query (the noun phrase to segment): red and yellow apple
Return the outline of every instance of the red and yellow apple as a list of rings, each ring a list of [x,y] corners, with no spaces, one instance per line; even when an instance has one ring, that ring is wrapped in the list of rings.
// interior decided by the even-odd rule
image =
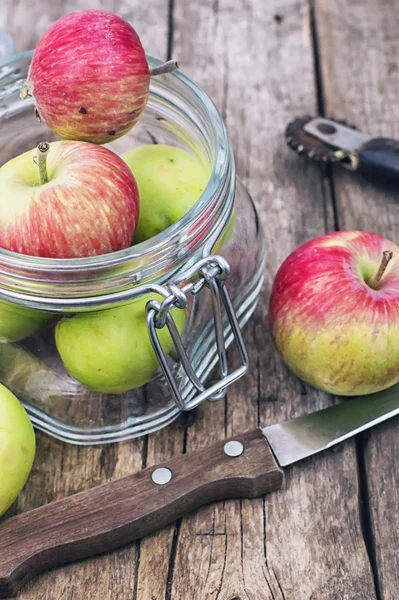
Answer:
[[[399,382],[399,247],[391,241],[373,233],[354,231],[342,231],[321,236],[307,242],[291,253],[278,270],[272,289],[269,311],[270,328],[277,348],[290,368],[296,375],[316,388],[339,395],[360,395],[379,391]]]
[[[38,148],[27,152],[11,160],[0,168],[0,247],[23,254],[55,258],[73,258],[110,253],[130,246],[136,229],[139,211],[139,193],[134,176],[121,158],[108,149],[85,142],[62,141],[49,144],[45,143],[39,144]]]
[[[130,24],[116,14],[102,10],[83,10],[66,15],[54,23],[46,32],[40,41],[34,53],[26,82],[21,92],[22,97],[33,96],[38,114],[47,125],[62,138],[92,142],[100,144],[112,141],[128,132],[138,120],[146,105],[149,91],[150,71],[139,37]]]

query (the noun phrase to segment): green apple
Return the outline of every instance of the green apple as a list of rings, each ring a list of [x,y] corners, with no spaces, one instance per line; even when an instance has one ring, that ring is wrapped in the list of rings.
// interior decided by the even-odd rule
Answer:
[[[0,301],[0,343],[13,342],[26,338],[33,333],[53,317],[50,313],[15,305],[4,301]]]
[[[140,198],[140,209],[139,220],[134,239],[135,244],[148,239],[164,230],[184,216],[199,198],[209,181],[210,171],[195,157],[182,149],[172,146],[157,144],[151,144],[134,149],[122,155],[122,157],[131,169],[138,185]]]
[[[4,386],[0,384],[0,515],[4,514],[14,501],[24,486],[31,470],[35,454],[35,437],[32,425],[26,412],[19,400]]]
[[[147,332],[145,306],[150,297],[146,297],[119,307],[106,310],[79,314],[69,317],[65,316],[57,324],[55,334],[57,348],[66,369],[73,377],[88,388],[97,392],[121,394],[129,390],[138,388],[148,382],[159,364],[154,352]],[[161,344],[165,353],[169,353],[174,344],[166,327],[158,331]],[[184,328],[186,321],[186,312],[180,309],[172,309],[171,313],[180,333]]]
[[[235,225],[235,213],[234,208],[225,227],[222,234],[216,242],[212,250],[211,254],[218,254],[223,251],[223,247],[230,241],[234,233]]]

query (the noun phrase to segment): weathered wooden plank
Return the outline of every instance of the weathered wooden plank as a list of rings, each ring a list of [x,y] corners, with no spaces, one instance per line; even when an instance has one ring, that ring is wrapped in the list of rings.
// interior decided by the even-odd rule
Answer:
[[[399,92],[399,76],[398,63],[399,43],[398,36],[399,18],[396,0],[387,0],[377,5],[371,0],[365,0],[361,2],[317,0],[317,22],[324,80],[327,112],[352,122],[362,130],[376,136],[399,137],[399,110],[397,100]],[[371,524],[371,540],[376,562],[381,600],[393,600],[398,597],[399,575],[399,560],[397,550],[399,543],[399,480],[396,458],[399,454],[399,422],[394,420],[370,432],[365,447],[365,463],[367,486],[365,493],[365,502],[369,501]],[[355,175],[337,169],[335,175],[335,185],[340,226],[346,229],[357,229],[374,231],[397,242],[399,221],[399,210],[397,202],[397,192],[373,185]]]
[[[282,366],[271,346],[266,323],[266,305],[271,279],[279,263],[300,241],[324,231],[330,207],[323,206],[319,173],[301,163],[285,149],[282,134],[285,124],[292,116],[313,110],[312,61],[307,19],[301,3],[288,1],[282,10],[277,0],[266,3],[254,0],[239,5],[231,0],[198,3],[175,0],[175,53],[185,70],[206,87],[225,115],[237,159],[238,171],[256,197],[268,235],[269,264],[266,283],[258,313],[246,333],[252,364],[250,375],[231,392],[227,402],[200,407],[196,424],[187,433],[188,448],[205,446],[212,441],[253,426],[260,420],[263,424],[324,405],[331,400],[300,385]],[[27,598],[129,598],[137,585],[137,597],[180,599],[284,598],[288,599],[373,598],[370,572],[361,538],[357,508],[356,463],[352,443],[337,452],[289,471],[287,490],[263,500],[219,504],[200,510],[177,526],[174,545],[172,528],[141,542],[139,574],[135,577],[137,556],[135,547],[46,575],[21,596]],[[21,501],[23,509],[142,466],[141,442],[103,449],[72,449],[40,436],[37,468]],[[33,22],[39,36],[46,27],[49,9],[43,2],[27,16],[22,2],[2,11],[0,18],[10,30],[25,19],[20,35],[31,35]],[[149,438],[147,464],[182,451],[183,434],[173,427]],[[166,24],[159,12],[153,3],[142,3],[148,25],[147,34],[137,27],[154,55],[153,45],[166,41]],[[125,7],[138,23],[138,13],[125,2],[106,7],[123,15]],[[24,49],[34,44],[37,38],[19,38],[18,49]],[[154,34],[154,14],[163,28],[160,35]],[[95,467],[102,455],[103,466]]]
[[[140,541],[140,560],[138,572],[137,595],[137,600],[163,600],[168,586],[168,579],[171,558],[173,554],[172,549],[175,526],[172,525]],[[178,423],[170,427],[148,437],[147,465],[158,464],[177,454],[181,454],[183,449],[184,434]]]
[[[142,468],[146,447],[145,439],[105,447],[79,448],[57,442],[42,434],[37,434],[38,450],[33,473],[19,501],[18,510],[25,510],[45,503],[51,500],[136,471]],[[166,59],[168,43],[168,0],[153,0],[150,4],[136,0],[109,1],[93,0],[77,0],[71,9],[65,2],[42,0],[36,3],[15,2],[3,0],[0,13],[0,26],[11,32],[15,37],[17,51],[33,48],[49,25],[64,13],[86,8],[102,8],[113,11],[125,18],[136,28],[148,53]],[[122,550],[45,574],[21,591],[18,597],[22,600],[52,600],[56,598],[72,600],[116,598],[132,598],[137,587],[139,544],[134,544]],[[152,436],[150,448],[158,449],[158,460],[166,447],[161,436]],[[183,433],[171,428],[168,434],[170,440],[177,445]],[[149,450],[149,460],[155,460],[154,450]],[[168,571],[168,556],[164,562]]]
[[[2,0],[0,15],[0,27],[7,30],[14,36],[17,51],[21,52],[34,48],[41,36],[52,23],[65,14],[84,9],[102,9],[116,13],[128,21],[137,30],[147,54],[162,58],[166,57],[168,45],[168,26],[169,4],[168,0],[153,0],[149,3],[132,0],[76,0],[68,5],[60,0],[40,0],[28,3],[24,0]]]
[[[226,121],[240,177],[247,183],[260,211],[267,237],[268,259],[266,282],[256,314],[245,334],[251,361],[250,373],[229,392],[227,402],[199,407],[196,423],[188,432],[187,449],[205,446],[209,442],[254,426],[258,421],[264,424],[324,406],[331,402],[330,398],[301,385],[284,367],[272,347],[267,324],[267,302],[272,279],[279,264],[295,246],[331,226],[331,211],[323,195],[319,173],[295,157],[285,146],[283,135],[285,126],[292,117],[315,110],[311,45],[307,12],[302,3],[254,0],[238,3],[233,0],[205,1],[198,3],[175,0],[174,52],[184,69],[205,87],[222,111]],[[374,596],[371,572],[361,533],[358,510],[357,466],[354,445],[350,443],[336,451],[287,471],[287,488],[263,500],[228,502],[202,509],[182,521],[178,530],[177,545],[170,596],[174,600],[216,598],[226,600],[242,598],[299,600],[339,598],[371,600]]]

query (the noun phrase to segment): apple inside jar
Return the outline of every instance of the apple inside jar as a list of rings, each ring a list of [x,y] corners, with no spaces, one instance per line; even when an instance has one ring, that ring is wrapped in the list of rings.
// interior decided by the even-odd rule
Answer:
[[[121,158],[106,148],[83,142],[62,141],[53,143],[41,142],[38,147],[12,159],[0,168],[0,197],[8,200],[0,203],[0,247],[26,255],[55,258],[75,258],[109,253],[128,247],[131,243],[136,229],[139,211],[139,195],[136,182],[132,173]]]
[[[97,253],[99,233],[103,246],[111,236],[104,235],[104,223],[111,231],[113,223],[110,218],[101,221],[93,216],[100,214],[96,206],[108,207],[115,223],[122,224],[130,217],[126,227],[128,234],[119,244],[123,247],[130,244],[136,223],[139,227],[139,241],[147,239],[177,221],[198,199],[208,180],[208,173],[198,160],[183,150],[170,146],[141,147],[123,157],[136,176],[144,209],[141,215],[141,221],[137,219],[138,191],[134,179],[126,176],[127,168],[121,169],[120,201],[109,193],[103,177],[115,175],[122,161],[107,149],[84,143],[58,142],[44,147],[46,160],[40,150],[32,150],[9,162],[0,169],[0,186],[10,194],[15,190],[15,205],[21,207],[18,226],[32,232],[31,213],[26,209],[30,204],[42,206],[41,227],[36,233],[34,240],[45,239],[33,250],[26,235],[13,236],[9,227],[9,237],[3,236],[3,245],[9,238],[11,249],[30,251],[52,256],[57,251],[57,259],[76,253]],[[119,394],[142,386],[150,379],[158,364],[146,330],[145,309],[148,297],[114,309],[63,317],[55,326],[56,346],[65,367],[70,375],[89,389],[102,393]],[[3,342],[14,342],[28,337],[54,317],[48,313],[4,303],[0,307],[0,332]],[[65,247],[60,244],[66,238],[59,235],[65,223],[79,225],[78,235],[68,239]],[[184,310],[172,310],[173,317],[180,334],[184,329],[187,318]],[[174,345],[165,327],[160,332],[160,339],[164,352],[168,353]],[[85,202],[86,219],[81,220],[78,209]],[[4,346],[0,361],[8,361]],[[122,226],[115,228],[121,237],[124,230]],[[92,224],[94,220],[98,227],[97,236]],[[56,226],[52,228],[47,219],[52,219]],[[15,355],[14,347],[10,349],[11,356]],[[110,244],[117,250],[114,239]],[[87,223],[88,233],[83,229]],[[83,174],[80,168],[84,164]]]
[[[11,338],[0,346],[0,378],[23,400],[41,428],[65,440],[83,442],[130,437],[161,427],[175,419],[179,410],[153,354],[145,324],[145,306],[136,311],[130,301],[139,285],[147,294],[147,288],[182,280],[183,271],[196,262],[208,240],[216,238],[233,206],[234,192],[234,164],[223,123],[209,98],[189,77],[178,71],[170,76],[153,78],[147,109],[130,134],[123,138],[117,125],[108,131],[109,138],[57,143],[89,143],[93,147],[109,141],[108,150],[122,156],[128,169],[128,155],[135,155],[131,175],[136,180],[141,207],[135,231],[125,248],[106,250],[98,246],[104,242],[99,234],[79,257],[76,240],[64,245],[72,255],[36,254],[21,246],[12,250],[15,256],[1,251],[1,287],[20,285],[21,306],[39,308],[52,317],[30,333],[21,331],[22,339]],[[261,278],[264,244],[254,210],[243,186],[239,185],[236,196],[236,214],[240,227],[231,227],[233,244],[225,244],[226,238],[217,240],[234,256],[233,301],[242,308],[240,323],[249,318],[255,304]],[[14,59],[20,63],[21,80],[27,78],[27,92],[33,95],[28,103],[17,101],[18,89],[8,103],[9,118],[4,129],[1,146],[3,162],[43,140],[54,139],[45,126],[55,129],[43,105],[40,84],[29,67],[32,54]],[[210,294],[205,290],[196,296],[188,295],[189,310],[172,309],[172,315],[183,338],[193,369],[205,380],[213,358],[213,315]],[[65,100],[73,102],[63,116],[75,131],[59,130],[60,135],[78,137],[95,113],[95,95],[101,89],[91,86],[92,97],[77,101],[64,81]],[[160,332],[160,341],[173,375],[185,399],[193,392],[166,330]],[[99,226],[95,207],[90,214],[75,220],[73,229]],[[83,188],[105,190],[109,187],[99,163],[92,182]],[[46,164],[49,181],[35,184],[35,194],[42,188],[52,188],[52,142]],[[38,177],[41,162],[37,149],[32,149],[30,166]],[[150,78],[161,62],[147,56]],[[44,218],[41,235],[50,235],[50,220]],[[32,109],[35,104],[42,122],[38,124]],[[123,208],[115,221],[118,228],[123,220]],[[3,265],[10,270],[7,280],[3,275]],[[61,226],[66,239],[68,228]],[[157,142],[147,148],[150,139]],[[147,213],[147,222],[139,217]],[[25,303],[28,296],[35,299]]]
[[[63,317],[57,324],[55,330],[55,340],[58,351],[65,367],[72,376],[90,390],[110,394],[121,394],[130,390],[139,388],[148,382],[158,366],[158,362],[147,331],[145,306],[150,299],[163,300],[155,295],[151,295],[112,309],[79,314]],[[170,312],[180,335],[186,326],[187,314],[185,310],[177,308]],[[163,351],[168,354],[174,345],[167,326],[157,331]]]
[[[177,64],[174,60],[150,69],[138,35],[128,22],[113,13],[99,10],[86,10],[66,15],[48,29],[35,50],[20,98],[34,97],[36,116],[58,135],[68,141],[39,144],[36,150],[31,150],[5,164],[0,170],[0,193],[8,195],[12,210],[0,207],[0,247],[26,255],[63,259],[111,253],[152,238],[183,217],[201,195],[209,179],[209,170],[187,151],[168,145],[141,146],[123,156],[128,166],[113,152],[95,145],[112,141],[126,134],[137,122],[147,103],[150,77],[176,70]],[[139,387],[148,381],[157,366],[145,326],[145,303],[135,302],[115,309],[63,317],[55,327],[56,347],[68,372],[89,389],[105,393],[120,393]],[[17,341],[40,328],[40,319],[30,312],[30,329],[19,319],[20,332],[3,337],[8,341]],[[162,347],[169,352],[173,344],[165,327],[160,333]],[[176,315],[178,331],[183,330],[186,319],[184,311],[174,311]]]
[[[118,248],[115,238],[105,232],[115,230],[121,239],[118,243],[121,247],[153,237],[183,216],[199,198],[209,179],[208,170],[191,154],[173,146],[144,146],[127,153],[122,157],[136,177],[127,177],[119,158],[107,149],[80,142],[57,142],[50,144],[40,144],[38,149],[30,151],[12,160],[0,169],[0,186],[15,194],[15,206],[20,208],[18,225],[4,229],[3,244],[9,243],[10,249],[51,256],[56,253],[57,258],[101,253],[108,239],[113,250]],[[118,394],[140,387],[148,382],[158,365],[147,333],[145,319],[145,305],[150,297],[113,309],[63,317],[55,326],[56,347],[68,373],[87,388],[101,393]],[[4,303],[3,341],[14,342],[28,337],[54,317],[49,313],[27,309]],[[28,232],[33,230],[30,205],[42,207],[40,225],[33,240],[41,243],[33,248],[27,235],[14,236],[15,227],[24,228]],[[183,332],[187,319],[186,311],[172,310],[173,316],[179,333]],[[174,345],[165,327],[160,332],[160,339],[164,352],[168,353]],[[119,171],[121,186],[112,190],[105,183],[112,173],[116,182]],[[68,232],[75,228],[77,233],[71,236],[59,236],[65,224]],[[79,209],[84,203],[85,219],[80,218]],[[101,221],[97,206],[101,207],[106,217]],[[0,356],[0,362],[8,359],[4,351]],[[139,194],[142,209],[138,218]],[[0,304],[0,334],[1,336],[2,314]],[[137,237],[132,234],[137,224]],[[121,194],[115,198],[115,190]],[[99,229],[93,229],[93,221]],[[97,246],[100,237],[102,246]]]

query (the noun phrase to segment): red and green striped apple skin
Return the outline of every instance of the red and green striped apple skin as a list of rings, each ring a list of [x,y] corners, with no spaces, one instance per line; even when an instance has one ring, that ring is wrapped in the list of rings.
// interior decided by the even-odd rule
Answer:
[[[324,235],[309,241],[292,252],[278,270],[272,289],[269,308],[269,322],[275,344],[287,364],[296,375],[316,388],[339,395],[362,395],[378,391],[391,386],[399,381],[399,246],[375,233],[352,231],[342,231]],[[372,289],[367,282],[377,273],[384,250],[394,252],[377,289]]]
[[[77,258],[110,253],[130,246],[136,229],[139,213],[139,193],[134,176],[124,161],[109,149],[89,143],[72,141],[51,142],[47,160],[48,183],[40,184],[38,167],[36,162],[37,150],[33,149],[11,160],[0,168],[0,247],[19,253],[50,258]]]
[[[41,119],[62,138],[104,144],[124,135],[135,125],[145,108],[148,99],[150,76],[148,63],[138,35],[128,22],[115,14],[100,10],[84,10],[66,15],[57,21],[45,32],[34,53],[28,75],[27,88],[33,97]]]

